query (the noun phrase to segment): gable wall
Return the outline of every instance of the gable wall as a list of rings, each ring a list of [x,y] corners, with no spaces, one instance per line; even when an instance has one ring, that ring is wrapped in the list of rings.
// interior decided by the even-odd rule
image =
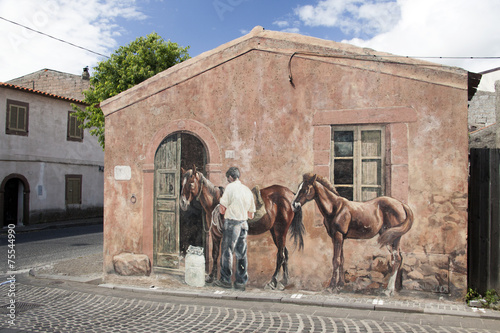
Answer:
[[[222,160],[217,169],[223,173],[234,164],[242,170],[242,181],[250,187],[281,184],[295,191],[304,173],[314,171],[328,176],[329,126],[315,126],[315,116],[326,111],[339,124],[343,123],[342,117],[353,123],[352,111],[363,110],[373,118],[373,110],[410,110],[412,116],[395,122],[390,121],[388,137],[397,153],[392,158],[391,174],[396,176],[400,169],[406,190],[399,194],[412,208],[416,217],[413,228],[402,240],[402,250],[412,264],[406,267],[408,289],[426,288],[431,290],[449,282],[455,290],[464,290],[466,261],[467,127],[467,77],[465,72],[375,62],[297,55],[292,59],[293,87],[288,80],[291,45],[284,42],[256,38],[243,53],[239,43],[224,51],[235,56],[219,53],[157,77],[104,105],[106,120],[105,222],[111,227],[105,229],[105,271],[111,272],[111,257],[120,252],[144,252],[150,241],[144,228],[148,228],[143,203],[151,193],[143,185],[146,156],[153,137],[165,127],[175,122],[181,131],[185,129],[181,120],[188,120],[210,129],[216,140]],[[312,201],[304,207],[304,221],[307,232],[304,253],[296,251],[290,256],[290,273],[296,288],[320,290],[331,275],[332,246]],[[387,249],[379,250],[375,239],[360,241],[347,239],[345,248],[346,268],[358,286],[368,286],[361,272],[373,270],[372,263],[375,259],[382,266],[387,264]],[[268,233],[249,237],[249,268],[251,285],[262,286],[268,281],[274,270],[276,250]],[[114,165],[131,165],[133,178],[127,182],[114,181],[113,170]],[[227,185],[219,171],[210,178],[217,185]],[[131,193],[139,194],[139,204],[131,205],[127,200]],[[384,278],[371,274],[367,281],[383,285]],[[226,62],[214,67],[207,65],[216,58],[224,58]],[[235,151],[235,159],[224,158],[227,150]],[[436,281],[436,270],[446,282]],[[198,67],[211,68],[198,75]],[[397,146],[406,138],[405,146],[399,151]],[[323,51],[312,47],[305,51]],[[403,163],[397,159],[404,154]],[[425,270],[421,266],[433,268]]]
[[[84,98],[82,91],[89,89],[90,85],[90,81],[82,78],[82,76],[45,69],[9,81],[8,83],[32,89],[51,93],[60,96],[62,96],[79,100],[83,100]]]

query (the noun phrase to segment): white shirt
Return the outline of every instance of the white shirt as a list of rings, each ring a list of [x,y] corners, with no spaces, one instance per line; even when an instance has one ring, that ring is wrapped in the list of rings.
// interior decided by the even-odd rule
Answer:
[[[220,200],[220,204],[226,208],[224,219],[228,219],[240,221],[248,221],[248,212],[254,213],[256,210],[253,195],[249,188],[241,183],[239,180],[236,180],[231,183],[227,185],[223,194]]]

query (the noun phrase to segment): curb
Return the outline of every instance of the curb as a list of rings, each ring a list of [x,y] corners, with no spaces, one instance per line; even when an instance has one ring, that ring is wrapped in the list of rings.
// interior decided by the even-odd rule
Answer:
[[[104,283],[97,286],[104,288],[140,293],[159,294],[169,296],[193,298],[207,298],[257,302],[284,303],[305,306],[314,306],[332,308],[378,311],[424,314],[435,315],[443,315],[465,317],[489,319],[500,320],[500,313],[496,313],[485,309],[479,309],[470,311],[439,309],[430,309],[419,306],[414,306],[408,307],[389,304],[376,304],[349,302],[344,302],[336,300],[325,300],[303,297],[305,298],[294,298],[290,296],[277,296],[261,295],[238,291],[232,291],[230,294],[222,290],[213,292],[199,292],[191,291],[171,290],[156,288],[145,288]]]
[[[65,221],[56,222],[44,223],[22,226],[17,226],[16,224],[15,230],[17,234],[24,233],[32,232],[51,229],[60,229],[72,227],[77,227],[95,225],[103,224],[103,220],[102,216],[97,218],[93,218],[77,220]],[[0,235],[5,235],[8,233],[8,229],[6,227],[0,229]]]

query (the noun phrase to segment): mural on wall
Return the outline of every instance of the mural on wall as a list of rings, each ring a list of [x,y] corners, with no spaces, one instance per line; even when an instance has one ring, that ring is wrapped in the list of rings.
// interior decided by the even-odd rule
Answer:
[[[278,250],[277,253],[276,268],[271,280],[267,285],[272,289],[284,290],[288,283],[288,250],[286,246],[287,231],[290,230],[295,243],[301,250],[303,246],[303,236],[305,229],[302,220],[302,214],[300,209],[293,210],[291,204],[295,194],[285,186],[273,185],[262,189],[255,187],[252,191],[255,197],[256,211],[254,219],[248,221],[249,228],[248,235],[258,235],[269,231]],[[182,173],[182,187],[180,204],[181,210],[187,210],[194,200],[198,200],[206,213],[206,221],[212,237],[212,269],[207,279],[208,284],[217,279],[218,268],[217,264],[222,234],[222,227],[217,227],[212,221],[212,216],[222,194],[222,190],[214,185],[200,172],[196,172],[196,166]],[[282,270],[282,279],[278,282],[278,275]]]
[[[345,239],[369,239],[379,234],[378,242],[382,247],[387,246],[391,254],[392,271],[387,285],[386,294],[389,296],[394,294],[396,287],[396,280],[400,275],[402,260],[400,249],[400,238],[411,229],[413,222],[413,214],[409,206],[393,198],[383,196],[364,202],[356,202],[350,201],[340,196],[332,184],[326,179],[315,174],[303,174],[303,180],[292,202],[293,209],[299,209],[309,201],[314,200],[324,218],[324,225],[334,244],[333,269],[332,277],[328,289],[333,290],[343,287],[345,282],[343,245]]]

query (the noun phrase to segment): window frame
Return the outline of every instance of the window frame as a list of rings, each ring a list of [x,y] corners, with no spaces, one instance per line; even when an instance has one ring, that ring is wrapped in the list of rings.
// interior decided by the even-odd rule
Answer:
[[[82,201],[82,175],[69,174],[71,175],[65,175],[65,204],[68,205],[81,205]],[[74,200],[74,198],[70,198],[68,194],[69,190],[69,185],[70,181],[73,181],[77,179],[79,187],[77,193],[78,191],[78,195],[77,200]]]
[[[68,111],[67,126],[67,141],[82,142],[84,137],[84,129],[80,128],[81,123],[78,119],[75,111]],[[71,133],[72,122],[74,118],[75,126],[75,132],[77,128],[80,130],[80,137],[75,134]]]
[[[341,188],[352,188],[352,201],[365,201],[375,198],[364,196],[364,190],[369,188],[378,189],[379,192],[377,196],[381,196],[385,195],[386,173],[385,166],[386,168],[386,141],[385,143],[386,130],[385,125],[380,124],[378,125],[367,124],[365,125],[331,125],[331,146],[330,159],[331,157],[330,179],[332,183],[338,190]],[[335,131],[353,131],[353,139],[352,156],[335,156]],[[379,155],[363,155],[362,141],[362,132],[367,132],[369,131],[380,131],[380,148]],[[353,160],[352,173],[352,184],[337,184],[335,181],[335,160]],[[379,160],[380,165],[377,169],[378,184],[363,184],[363,162],[369,160]]]
[[[7,99],[6,114],[6,134],[13,135],[24,136],[28,136],[29,130],[29,103],[19,101],[15,100]],[[10,121],[12,110],[10,109],[14,106],[24,108],[25,110],[24,129],[17,128],[13,129],[10,126],[11,121]]]

